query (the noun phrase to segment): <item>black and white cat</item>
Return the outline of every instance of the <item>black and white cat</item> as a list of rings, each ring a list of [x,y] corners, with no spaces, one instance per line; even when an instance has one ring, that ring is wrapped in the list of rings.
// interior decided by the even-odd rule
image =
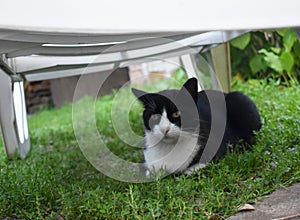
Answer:
[[[242,141],[249,145],[253,144],[254,138],[254,131],[258,131],[261,126],[259,113],[253,101],[245,95],[239,92],[223,93],[219,91],[209,90],[198,92],[197,82],[197,78],[190,78],[183,86],[180,90],[166,90],[156,93],[149,93],[136,89],[132,89],[133,94],[142,102],[144,107],[143,118],[144,123],[145,139],[143,151],[144,159],[147,172],[157,172],[163,169],[171,173],[180,173],[191,174],[196,170],[205,167],[206,162],[204,153],[212,149],[212,154],[211,159],[218,159],[226,154],[228,145],[233,146]]]

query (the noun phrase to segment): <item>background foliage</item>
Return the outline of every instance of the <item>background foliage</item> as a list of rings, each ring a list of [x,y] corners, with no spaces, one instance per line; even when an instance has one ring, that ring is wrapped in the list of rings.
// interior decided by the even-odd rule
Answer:
[[[280,30],[263,32],[259,31],[255,32],[249,32],[231,41],[231,55],[233,76],[240,77],[246,80],[252,78],[267,78],[269,81],[274,80],[287,85],[299,81],[300,77],[300,44],[298,41],[296,33],[291,29],[284,29]]]

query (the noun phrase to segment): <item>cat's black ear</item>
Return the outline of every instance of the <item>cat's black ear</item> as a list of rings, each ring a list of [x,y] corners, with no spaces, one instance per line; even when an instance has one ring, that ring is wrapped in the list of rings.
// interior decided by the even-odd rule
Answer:
[[[146,100],[147,100],[146,98],[147,92],[144,92],[144,91],[133,88],[131,89],[133,94],[142,102],[145,104],[146,104]]]
[[[197,103],[198,97],[198,82],[196,78],[191,78],[186,81],[186,82],[183,86],[181,90],[187,90],[192,97],[195,103]]]
[[[142,96],[147,94],[147,93],[141,90],[140,90],[133,88],[131,89],[133,94],[138,98],[140,98]]]

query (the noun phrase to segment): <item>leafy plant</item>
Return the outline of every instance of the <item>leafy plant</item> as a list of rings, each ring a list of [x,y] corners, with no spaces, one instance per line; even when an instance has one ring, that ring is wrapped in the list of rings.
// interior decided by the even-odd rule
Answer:
[[[249,32],[231,41],[231,48],[232,66],[233,74],[240,74],[244,79],[257,78],[264,78],[277,80],[284,84],[288,84],[296,82],[300,77],[300,45],[296,33],[291,29],[282,29],[282,30],[263,32]]]

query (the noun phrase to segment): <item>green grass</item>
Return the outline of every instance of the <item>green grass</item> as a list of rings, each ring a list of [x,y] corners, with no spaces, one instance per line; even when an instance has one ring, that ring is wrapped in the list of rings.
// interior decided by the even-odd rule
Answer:
[[[200,171],[193,177],[181,176],[177,177],[171,176],[154,182],[137,184],[120,182],[105,176],[98,171],[85,159],[78,146],[72,127],[72,106],[68,105],[60,109],[45,110],[29,118],[29,123],[32,150],[26,159],[22,160],[17,158],[10,160],[6,159],[2,146],[0,153],[0,217],[9,217],[21,219],[56,219],[60,217],[67,219],[205,219],[212,217],[223,218],[236,212],[239,205],[253,202],[280,187],[289,185],[300,180],[300,170],[299,166],[300,156],[300,86],[285,88],[271,83],[267,84],[262,81],[250,81],[246,83],[235,82],[234,89],[243,91],[251,97],[257,104],[262,117],[263,125],[262,129],[257,136],[257,141],[252,150],[242,153],[230,153],[218,163],[211,163],[207,168]],[[97,124],[101,132],[107,139],[110,149],[115,153],[127,159],[138,160],[141,155],[139,150],[130,148],[117,137],[111,124],[110,114],[111,100],[113,96],[105,96],[97,101]],[[136,106],[137,111],[130,111],[131,124],[137,132],[141,134],[140,107]]]

